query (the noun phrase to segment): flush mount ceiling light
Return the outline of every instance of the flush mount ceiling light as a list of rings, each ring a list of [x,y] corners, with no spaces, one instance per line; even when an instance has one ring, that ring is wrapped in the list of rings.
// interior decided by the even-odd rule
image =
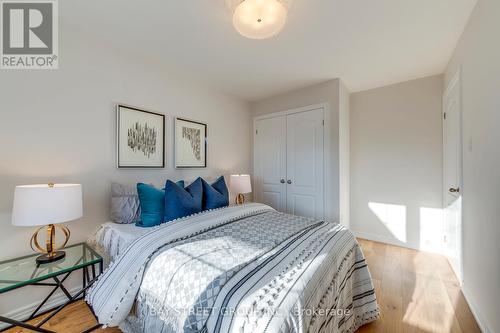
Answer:
[[[233,14],[233,24],[236,30],[242,35],[248,38],[255,39],[264,39],[269,38],[279,33],[283,28],[286,22],[288,5],[289,0],[226,0]]]

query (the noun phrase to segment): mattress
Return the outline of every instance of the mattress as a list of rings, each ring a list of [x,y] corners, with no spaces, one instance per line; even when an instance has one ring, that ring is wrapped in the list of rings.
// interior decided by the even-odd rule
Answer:
[[[89,239],[88,243],[104,258],[105,266],[109,265],[109,263],[115,260],[130,244],[132,242],[148,231],[148,229],[135,226],[135,224],[119,224],[112,222],[106,222],[100,226],[93,236]]]

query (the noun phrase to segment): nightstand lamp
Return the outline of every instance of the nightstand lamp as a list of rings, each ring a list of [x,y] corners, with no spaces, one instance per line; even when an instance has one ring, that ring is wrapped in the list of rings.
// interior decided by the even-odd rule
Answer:
[[[250,175],[231,175],[230,178],[230,187],[232,192],[237,194],[235,200],[236,205],[241,205],[245,202],[245,198],[244,194],[253,192],[252,191]]]
[[[17,186],[15,189],[12,216],[12,224],[16,226],[40,226],[31,238],[30,243],[32,249],[36,252],[43,253],[35,260],[39,264],[47,263],[62,259],[65,255],[65,251],[57,251],[66,245],[70,236],[70,230],[65,226],[60,224],[78,219],[83,216],[82,197],[82,186],[79,184],[56,184],[50,183],[42,185],[33,185]],[[56,227],[60,229],[66,237],[61,247],[56,248],[55,235]],[[41,247],[38,240],[38,233],[46,227],[45,248]]]

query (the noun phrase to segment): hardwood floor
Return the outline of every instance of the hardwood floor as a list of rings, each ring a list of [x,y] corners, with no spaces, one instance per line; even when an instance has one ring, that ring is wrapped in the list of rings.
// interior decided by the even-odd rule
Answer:
[[[373,278],[381,314],[381,318],[377,321],[363,327],[357,331],[361,333],[383,332],[460,333],[470,333],[481,332],[460,289],[457,279],[446,258],[441,256],[375,242],[359,239]]]
[[[45,324],[43,328],[63,333],[78,333],[96,325],[96,322],[88,307],[80,300],[69,305]],[[31,330],[18,328],[12,328],[4,332],[8,333],[34,333]],[[109,328],[105,329],[98,329],[93,331],[93,333],[99,333],[103,332],[110,333],[120,333],[121,331],[116,328]],[[30,321],[33,324],[43,319],[47,315],[42,315]]]
[[[381,309],[381,318],[375,322],[360,328],[357,332],[364,333],[387,333],[391,332],[426,333],[470,333],[481,332],[464,298],[454,274],[446,259],[441,256],[360,239],[359,241],[365,254],[374,282],[379,305]],[[91,313],[81,300],[70,305],[46,324],[45,328],[66,333],[79,332],[96,324]],[[121,331],[115,328],[109,328],[104,330],[100,329],[93,332],[117,333]],[[5,332],[31,332],[31,331],[14,328]],[[42,316],[33,321],[41,320]]]

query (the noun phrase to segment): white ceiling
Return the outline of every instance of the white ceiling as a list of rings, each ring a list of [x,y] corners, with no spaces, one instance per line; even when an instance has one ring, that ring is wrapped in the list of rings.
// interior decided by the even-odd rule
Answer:
[[[289,11],[289,18],[284,30],[276,37],[266,40],[250,40],[239,35],[232,26],[230,13],[223,0],[82,0],[78,1],[59,1],[62,22],[113,42],[118,47],[140,53],[210,85],[214,88],[251,101],[257,100],[283,92],[338,77],[344,81],[350,91],[354,92],[443,72],[477,0],[294,0]]]

